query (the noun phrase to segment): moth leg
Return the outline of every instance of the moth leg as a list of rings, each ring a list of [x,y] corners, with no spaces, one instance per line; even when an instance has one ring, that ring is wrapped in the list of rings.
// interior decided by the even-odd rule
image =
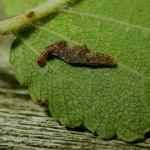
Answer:
[[[61,41],[55,43],[55,47],[56,46],[61,49],[67,47],[68,47],[67,42],[65,40],[61,40]]]

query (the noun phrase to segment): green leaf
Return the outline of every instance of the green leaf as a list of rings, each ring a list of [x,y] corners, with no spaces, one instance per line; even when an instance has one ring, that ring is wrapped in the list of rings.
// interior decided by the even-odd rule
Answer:
[[[29,87],[30,94],[34,101],[40,100],[49,102],[49,110],[52,116],[58,120],[63,124],[71,128],[80,126],[82,124],[89,130],[94,133],[95,132],[101,137],[105,139],[110,139],[116,135],[123,140],[129,142],[144,138],[145,133],[150,131],[150,56],[150,4],[149,0],[101,0],[82,0],[57,14],[57,15],[48,17],[42,22],[35,24],[33,28],[24,30],[21,34],[18,40],[15,41],[12,47],[10,61],[13,66],[16,76],[22,85]],[[64,38],[71,45],[78,43],[82,45],[86,44],[92,51],[97,51],[106,53],[112,56],[118,61],[118,68],[98,68],[98,69],[83,67],[74,67],[58,59],[49,60],[44,68],[39,67],[36,62],[42,49],[54,42]],[[25,11],[32,6],[36,6],[41,2],[45,2],[45,0],[37,0],[33,1],[21,0],[8,0],[3,2],[5,2],[6,10],[9,15],[15,15]],[[11,4],[16,3],[15,6]]]

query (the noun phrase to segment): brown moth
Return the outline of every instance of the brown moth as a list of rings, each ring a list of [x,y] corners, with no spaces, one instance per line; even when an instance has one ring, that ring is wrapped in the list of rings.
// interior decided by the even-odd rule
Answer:
[[[73,64],[79,64],[90,67],[107,66],[116,66],[117,64],[117,62],[110,56],[106,54],[97,52],[92,52],[88,49],[86,45],[84,46],[76,45],[78,46],[70,47],[68,46],[66,41],[59,41],[45,48],[45,50],[41,52],[40,56],[38,59],[37,63],[41,66],[45,65],[46,61],[50,55],[52,55],[61,59],[68,63]]]

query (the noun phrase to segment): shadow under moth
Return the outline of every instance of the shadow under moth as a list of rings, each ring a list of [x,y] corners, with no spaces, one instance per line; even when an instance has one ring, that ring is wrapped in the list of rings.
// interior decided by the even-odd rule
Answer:
[[[61,59],[66,62],[70,64],[81,65],[89,67],[94,67],[105,66],[112,67],[117,65],[117,62],[110,56],[106,54],[98,52],[92,52],[88,49],[86,45],[82,46],[78,45],[73,47],[69,47],[66,41],[62,40],[63,41],[60,41],[50,45],[43,50],[45,51],[42,51],[39,57],[37,62],[39,66],[44,66],[47,60],[51,55]]]

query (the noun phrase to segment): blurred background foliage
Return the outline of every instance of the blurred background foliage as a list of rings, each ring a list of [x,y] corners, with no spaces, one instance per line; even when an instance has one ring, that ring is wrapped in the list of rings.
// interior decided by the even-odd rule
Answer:
[[[9,53],[11,44],[14,38],[12,35],[10,36],[0,36],[0,75],[1,77],[1,72],[5,71],[10,72],[12,71],[9,63]],[[7,17],[4,12],[4,6],[1,0],[0,2],[0,20],[5,19]]]
[[[10,36],[0,36],[0,94],[4,94],[17,93],[18,91],[16,92],[16,89],[19,87],[20,90],[20,87],[13,74],[13,71],[9,62],[9,54],[11,46],[11,44],[15,38],[14,37],[13,35],[8,35]],[[7,17],[4,12],[4,5],[3,5],[1,0],[0,1],[0,20],[7,18]],[[13,91],[14,89],[15,91]],[[12,94],[11,95],[12,97]]]

